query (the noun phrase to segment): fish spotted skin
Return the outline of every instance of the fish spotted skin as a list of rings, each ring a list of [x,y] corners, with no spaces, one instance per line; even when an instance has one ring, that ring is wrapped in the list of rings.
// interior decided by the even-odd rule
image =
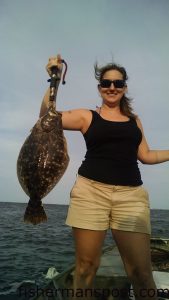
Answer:
[[[63,133],[61,114],[52,107],[50,107],[46,115],[39,119],[33,128],[31,133],[26,140],[21,149],[19,155],[17,162],[17,173],[19,181],[24,191],[30,198],[24,217],[25,222],[36,224],[47,220],[47,218],[42,205],[41,199],[45,197],[54,187],[62,177],[69,163],[69,157],[67,151],[67,147],[66,140]]]

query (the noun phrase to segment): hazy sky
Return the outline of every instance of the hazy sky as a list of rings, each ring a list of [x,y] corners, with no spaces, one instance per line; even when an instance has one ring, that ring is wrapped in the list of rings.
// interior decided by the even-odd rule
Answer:
[[[93,66],[96,60],[101,64],[109,62],[113,59],[126,67],[129,77],[128,85],[129,96],[133,98],[133,105],[136,112],[141,118],[150,148],[155,149],[169,149],[169,5],[169,0],[28,0],[0,0],[0,63],[1,67],[0,80],[1,99],[0,104],[1,113],[0,122],[0,188],[1,192],[0,201],[21,202],[27,202],[28,198],[23,191],[19,184],[16,173],[16,162],[21,147],[38,117],[42,97],[48,85],[47,81],[48,77],[45,68],[49,57],[61,53],[68,64],[67,82],[66,86],[60,86],[57,101],[58,109],[63,110],[82,107],[92,109],[101,103],[97,90],[97,83],[94,77]],[[70,164],[64,176],[51,193],[44,199],[44,203],[68,204],[70,191],[78,169],[85,154],[85,145],[82,135],[78,132],[65,132],[68,144],[70,159]],[[152,208],[169,209],[169,162],[156,165],[145,165],[139,164],[145,186],[149,191]]]

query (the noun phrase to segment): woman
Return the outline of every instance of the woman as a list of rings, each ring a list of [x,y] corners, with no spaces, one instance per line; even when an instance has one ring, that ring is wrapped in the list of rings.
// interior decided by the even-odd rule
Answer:
[[[71,200],[66,223],[72,227],[75,241],[76,259],[76,267],[74,279],[74,289],[83,289],[92,287],[94,278],[99,265],[102,247],[107,229],[110,228],[114,239],[117,245],[123,261],[126,272],[132,284],[137,299],[157,299],[157,295],[152,296],[145,295],[145,291],[149,289],[156,289],[152,275],[150,249],[150,212],[148,194],[142,184],[141,176],[138,168],[137,159],[145,164],[155,164],[167,161],[169,160],[169,150],[150,150],[145,137],[140,119],[133,113],[129,100],[126,96],[127,88],[127,75],[124,68],[115,64],[109,64],[99,69],[97,65],[95,67],[95,76],[98,81],[98,88],[102,101],[101,107],[93,111],[86,109],[80,109],[62,112],[62,118],[63,128],[67,130],[79,130],[83,134],[87,147],[87,152],[84,160],[78,171],[78,176],[71,192]],[[49,74],[52,66],[56,65],[62,70],[61,58],[59,54],[57,57],[50,58],[46,68]],[[40,116],[44,114],[48,107],[49,97],[49,89],[43,99]]]

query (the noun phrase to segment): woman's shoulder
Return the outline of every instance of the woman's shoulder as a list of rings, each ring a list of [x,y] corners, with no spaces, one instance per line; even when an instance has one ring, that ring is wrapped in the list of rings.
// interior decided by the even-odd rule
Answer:
[[[138,115],[135,117],[135,121],[137,125],[141,130],[142,132],[143,130],[143,128],[142,123],[139,116]]]

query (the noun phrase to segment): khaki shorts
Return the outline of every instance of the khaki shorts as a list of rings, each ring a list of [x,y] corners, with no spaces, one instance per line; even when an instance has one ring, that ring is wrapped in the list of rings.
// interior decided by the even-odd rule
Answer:
[[[150,212],[148,192],[146,190],[142,185],[136,187],[128,186],[111,185],[88,179],[82,176],[78,176],[72,189],[70,195],[71,198],[66,221],[67,225],[74,227],[93,230],[106,230],[109,228],[125,231],[145,233],[149,234],[151,233],[150,218]]]

